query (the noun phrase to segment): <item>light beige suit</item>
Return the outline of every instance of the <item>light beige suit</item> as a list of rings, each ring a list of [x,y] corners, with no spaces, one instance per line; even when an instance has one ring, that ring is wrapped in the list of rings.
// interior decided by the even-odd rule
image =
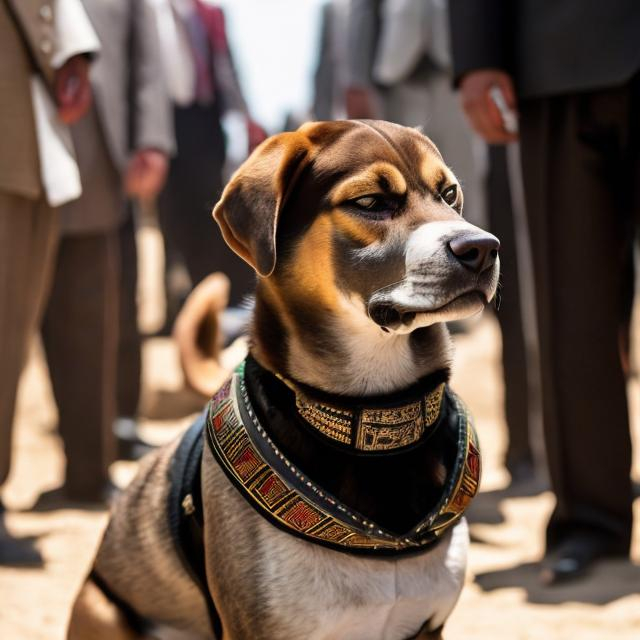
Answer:
[[[54,0],[3,0],[0,4],[0,484],[5,481],[9,471],[12,426],[17,385],[30,338],[37,326],[57,239],[57,214],[48,206],[43,193],[31,95],[30,77],[35,72],[33,62],[50,86],[53,81],[52,57],[54,52]]]
[[[42,190],[37,145],[31,100],[30,77],[33,72],[29,54],[4,1],[0,3],[0,141],[0,191],[24,196],[31,199],[37,199]],[[53,80],[54,69],[50,66],[54,48],[54,35],[53,26],[54,8],[52,0],[7,0],[29,44],[29,50],[41,71],[50,84]]]

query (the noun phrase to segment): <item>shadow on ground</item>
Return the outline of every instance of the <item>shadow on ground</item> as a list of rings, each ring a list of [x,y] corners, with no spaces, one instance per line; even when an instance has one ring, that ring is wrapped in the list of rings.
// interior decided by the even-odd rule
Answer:
[[[540,565],[536,563],[526,563],[507,569],[483,573],[476,576],[475,581],[483,591],[491,591],[508,588],[520,588],[525,590],[529,602],[539,604],[558,604],[568,602],[576,602],[603,605],[640,591],[640,567],[627,560],[619,560],[603,561],[597,564],[588,575],[577,581],[565,585],[547,586],[542,585],[539,580]]]
[[[503,489],[482,492],[477,495],[465,513],[465,517],[470,524],[484,524],[497,525],[505,522],[505,518],[501,511],[500,506],[503,500],[510,498],[518,498],[535,497],[549,488],[543,480],[534,479],[529,481],[510,485]]]

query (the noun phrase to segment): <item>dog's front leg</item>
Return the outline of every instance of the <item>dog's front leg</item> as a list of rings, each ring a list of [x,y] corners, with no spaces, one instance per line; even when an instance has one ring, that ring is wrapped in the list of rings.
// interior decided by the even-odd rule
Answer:
[[[73,606],[67,633],[67,640],[153,640],[148,636],[139,634],[129,624],[125,616],[117,605],[110,600],[91,578],[88,578],[82,587]]]
[[[429,620],[421,629],[417,635],[411,640],[443,640],[442,632],[443,630],[443,625],[434,630],[428,630]]]

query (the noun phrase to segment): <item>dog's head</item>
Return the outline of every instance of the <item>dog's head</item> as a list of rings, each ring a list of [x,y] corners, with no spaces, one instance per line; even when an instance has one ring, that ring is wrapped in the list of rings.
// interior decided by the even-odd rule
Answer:
[[[282,305],[307,309],[314,316],[329,322],[346,314],[357,314],[380,330],[404,333],[438,322],[460,319],[479,313],[494,295],[498,279],[498,239],[462,219],[462,188],[432,142],[416,130],[384,122],[344,121],[306,124],[297,131],[274,136],[261,145],[231,179],[213,213],[228,244],[266,280]]]

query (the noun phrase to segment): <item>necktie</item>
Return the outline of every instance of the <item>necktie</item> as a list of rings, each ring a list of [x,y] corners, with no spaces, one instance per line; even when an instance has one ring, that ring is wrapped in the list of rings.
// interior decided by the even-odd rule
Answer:
[[[196,75],[195,99],[200,104],[212,104],[215,94],[212,74],[211,59],[211,50],[208,36],[206,28],[202,21],[198,12],[194,6],[192,10],[188,11],[183,17],[185,28],[189,38],[189,41],[193,56]]]

